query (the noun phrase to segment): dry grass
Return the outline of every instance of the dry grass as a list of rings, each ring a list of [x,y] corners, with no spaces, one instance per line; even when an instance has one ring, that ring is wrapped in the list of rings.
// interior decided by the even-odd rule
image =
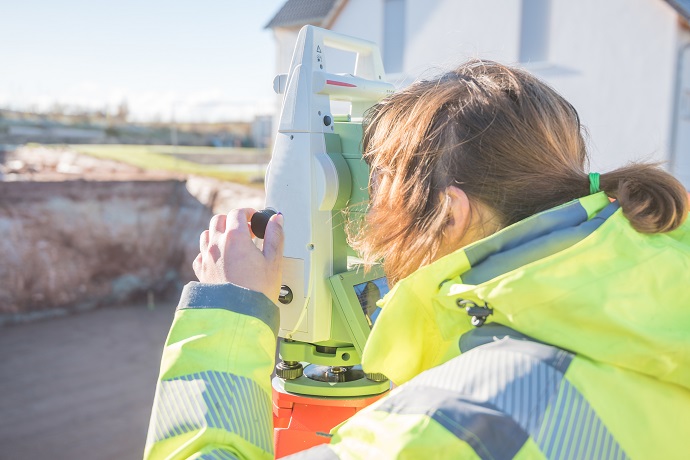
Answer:
[[[201,164],[176,158],[170,154],[210,154],[222,156],[244,155],[256,153],[257,157],[266,152],[259,149],[239,148],[222,148],[206,147],[129,145],[113,144],[111,145],[71,145],[70,148],[76,152],[94,157],[112,160],[132,165],[147,170],[163,170],[209,177],[244,184],[256,183],[262,179],[265,173],[265,166],[241,165],[217,165]]]

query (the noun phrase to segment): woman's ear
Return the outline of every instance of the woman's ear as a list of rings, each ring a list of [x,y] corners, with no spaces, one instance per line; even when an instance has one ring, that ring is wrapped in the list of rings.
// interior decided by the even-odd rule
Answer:
[[[448,186],[445,191],[446,199],[450,201],[450,208],[451,218],[446,229],[447,243],[457,248],[462,247],[469,236],[467,233],[470,226],[471,214],[469,199],[463,190],[454,186]]]

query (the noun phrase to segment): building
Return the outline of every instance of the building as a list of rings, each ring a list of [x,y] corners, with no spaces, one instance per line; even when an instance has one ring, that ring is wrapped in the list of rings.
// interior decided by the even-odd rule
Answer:
[[[261,148],[269,148],[271,145],[271,140],[273,124],[273,117],[270,115],[256,115],[251,124],[251,138],[254,147]]]
[[[415,80],[450,68],[472,57],[492,59],[503,63],[522,66],[553,86],[577,108],[588,131],[593,170],[606,171],[632,160],[660,160],[690,189],[690,0],[394,0],[288,0],[266,26],[274,31],[276,46],[276,73],[287,73],[298,30],[307,23],[377,42],[380,46],[389,81],[401,87]]]

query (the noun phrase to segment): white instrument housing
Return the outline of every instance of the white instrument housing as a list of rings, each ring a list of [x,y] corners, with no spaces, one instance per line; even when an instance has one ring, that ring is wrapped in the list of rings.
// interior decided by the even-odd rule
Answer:
[[[266,179],[266,206],[284,214],[285,245],[282,283],[290,288],[294,299],[288,304],[280,306],[281,318],[279,335],[303,342],[316,343],[330,340],[333,300],[326,280],[333,275],[333,242],[332,213],[344,193],[349,194],[342,184],[351,183],[339,176],[338,169],[326,150],[325,135],[333,132],[335,120],[330,107],[331,99],[351,102],[350,119],[360,122],[366,109],[394,91],[393,85],[385,82],[385,75],[378,47],[375,43],[339,34],[307,25],[300,31],[288,75],[278,75],[274,81],[275,92],[284,94],[279,126]],[[352,52],[357,55],[353,75],[327,73],[328,47]]]

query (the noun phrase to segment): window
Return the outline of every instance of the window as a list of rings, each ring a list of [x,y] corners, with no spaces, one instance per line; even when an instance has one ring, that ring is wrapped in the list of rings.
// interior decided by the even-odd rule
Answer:
[[[522,0],[521,25],[521,30],[519,56],[519,61],[523,63],[538,62],[544,62],[548,60],[549,39],[551,0]]]
[[[397,73],[402,72],[403,68],[404,51],[405,43],[405,0],[384,0],[383,51],[383,60],[384,68],[387,73]]]

